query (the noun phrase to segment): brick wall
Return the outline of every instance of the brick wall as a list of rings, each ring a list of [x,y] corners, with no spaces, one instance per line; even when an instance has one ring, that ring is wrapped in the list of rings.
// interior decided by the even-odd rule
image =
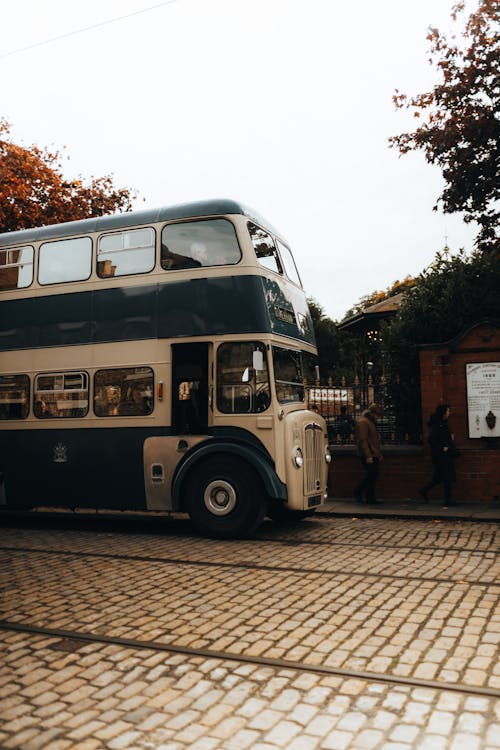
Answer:
[[[455,497],[459,500],[476,501],[500,501],[500,442],[498,438],[472,439],[468,437],[468,420],[465,364],[477,362],[500,362],[500,324],[496,322],[484,322],[449,342],[436,346],[421,348],[420,355],[422,406],[422,418],[424,426],[437,405],[444,402],[450,404],[452,411],[449,423],[461,455],[456,462],[457,480],[454,490]],[[424,446],[420,449],[416,447],[387,448],[381,468],[377,493],[380,498],[418,498],[417,489],[432,475],[432,465],[424,427]],[[352,497],[353,488],[362,475],[362,466],[351,448],[331,446],[334,457],[331,467],[330,480],[330,497]],[[430,492],[431,497],[442,497],[442,485]]]
[[[431,469],[430,461],[424,459],[423,450],[414,449],[403,452],[396,452],[391,448],[384,452],[384,459],[381,465],[379,479],[377,486],[377,496],[392,499],[403,498],[418,498],[417,489],[429,478]],[[333,497],[344,498],[353,496],[353,489],[363,474],[362,465],[354,450],[343,447],[332,446],[333,460],[330,466],[329,496]]]

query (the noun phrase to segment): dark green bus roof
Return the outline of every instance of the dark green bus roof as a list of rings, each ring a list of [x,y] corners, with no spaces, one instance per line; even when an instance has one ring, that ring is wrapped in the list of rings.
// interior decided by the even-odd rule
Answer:
[[[70,236],[116,230],[139,225],[147,225],[157,222],[230,214],[241,214],[247,216],[277,234],[270,224],[260,217],[258,213],[238,202],[228,199],[216,199],[210,200],[186,203],[168,207],[164,207],[128,212],[21,230],[0,234],[0,248],[12,245],[24,245],[32,242],[58,239]]]

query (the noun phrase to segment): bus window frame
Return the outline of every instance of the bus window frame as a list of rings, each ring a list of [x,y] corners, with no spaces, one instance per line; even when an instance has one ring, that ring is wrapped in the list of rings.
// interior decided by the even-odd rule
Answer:
[[[273,383],[277,400],[281,405],[305,403],[306,395],[306,388],[304,375],[303,352],[301,349],[296,349],[277,344],[273,344],[271,348],[271,356],[273,368]],[[301,381],[284,380],[276,378],[276,362],[275,355],[279,352],[286,352],[290,354],[294,354],[299,356],[300,362]],[[279,385],[288,386],[297,390],[297,396],[302,389],[302,398],[282,399],[279,395]]]
[[[154,226],[149,226],[134,227],[101,233],[96,237],[95,246],[95,271],[96,277],[102,280],[107,279],[146,275],[151,273],[156,269],[157,261],[157,232]],[[102,275],[99,271],[99,262],[105,263],[99,260],[99,252],[101,240],[106,237],[120,235],[145,230],[150,230],[153,234],[153,241],[152,245],[142,246],[145,248],[153,247],[153,261],[152,265],[148,270],[142,271],[135,271],[128,273],[124,273],[109,275]],[[124,248],[117,250],[106,251],[106,254],[121,253],[141,249],[138,247],[132,248]]]
[[[59,239],[52,239],[40,243],[37,249],[37,283],[42,287],[53,286],[61,284],[70,284],[81,283],[87,281],[92,277],[93,267],[94,245],[93,238],[88,235],[78,235],[80,236],[67,237]],[[40,278],[40,269],[43,269],[42,258],[42,252],[44,247],[51,245],[60,244],[64,242],[68,243],[77,240],[90,240],[90,264],[88,276],[76,279],[74,278],[66,280],[50,281],[41,282]]]
[[[94,371],[92,380],[93,384],[92,407],[92,412],[95,417],[99,419],[120,418],[142,418],[146,417],[150,418],[154,413],[157,401],[155,391],[155,369],[150,365],[125,365],[121,366],[100,367]],[[96,401],[97,387],[103,387],[100,385],[96,387],[96,378],[98,374],[102,372],[122,371],[126,370],[135,371],[138,369],[149,370],[151,374],[151,407],[149,411],[140,414],[120,413],[119,410],[120,406],[128,401],[119,401],[116,406],[117,411],[116,414],[100,414],[96,409]],[[126,382],[126,377],[124,377],[122,384]]]
[[[222,415],[249,415],[253,416],[262,414],[268,410],[272,403],[272,375],[269,364],[268,347],[265,342],[258,340],[245,341],[233,340],[220,342],[216,348],[214,360],[215,364],[215,402],[218,413]],[[222,394],[221,390],[224,385],[220,380],[220,374],[221,370],[219,358],[219,353],[224,347],[237,345],[246,344],[252,347],[254,352],[257,346],[264,356],[265,371],[267,376],[266,381],[261,381],[267,385],[267,390],[262,391],[262,395],[267,393],[267,402],[263,408],[257,409],[256,404],[259,394],[257,390],[257,382],[242,379],[239,383],[224,384],[229,387],[235,387],[239,385],[243,391],[248,391],[249,397],[250,409],[244,411],[226,410],[221,407]],[[246,369],[251,369],[249,364]]]
[[[90,377],[87,370],[63,370],[59,371],[37,372],[34,376],[33,383],[32,406],[34,418],[43,420],[48,419],[54,420],[67,419],[83,419],[89,415],[90,409]],[[86,400],[87,406],[84,414],[51,414],[50,412],[45,415],[41,415],[37,413],[36,405],[39,401],[43,401],[43,397],[39,394],[54,394],[69,393],[77,391],[86,395]],[[84,376],[83,388],[42,389],[37,388],[38,379],[44,377],[54,377],[63,376],[63,387],[65,383],[65,376],[77,375]],[[81,409],[83,408],[69,405],[68,409]],[[53,402],[49,402],[49,406],[56,401],[55,396]]]
[[[275,239],[275,243],[280,256],[282,266],[284,270],[284,274],[289,281],[296,286],[303,290],[303,286],[301,278],[297,268],[293,254],[291,250],[283,241],[276,237]],[[293,279],[288,272],[287,265],[283,260],[284,257],[286,257],[281,250],[281,246],[288,252],[290,260],[293,265],[295,272],[298,281]]]
[[[208,269],[233,267],[241,263],[243,259],[243,251],[238,236],[238,229],[234,222],[225,216],[208,216],[198,218],[194,217],[167,222],[162,226],[159,232],[160,251],[159,256],[159,267],[162,272],[172,273],[172,272],[189,270],[197,272],[201,269]],[[211,221],[225,221],[232,227],[237,247],[239,251],[239,256],[238,260],[232,263],[203,264],[195,265],[188,264],[184,266],[176,268],[166,268],[163,263],[163,232],[169,227],[187,224],[197,224]],[[181,256],[189,260],[194,261],[195,259],[190,256]]]
[[[14,286],[2,287],[0,284],[0,292],[9,292],[19,290],[25,290],[30,288],[34,284],[35,278],[35,267],[36,253],[34,245],[30,244],[24,244],[26,245],[21,245],[3,248],[0,248],[0,254],[5,251],[7,257],[10,252],[22,251],[30,248],[32,252],[32,258],[31,262],[17,263],[10,263],[0,264],[0,273],[2,269],[15,267],[30,266],[32,267],[31,279],[30,283],[24,286]]]
[[[248,234],[255,256],[258,266],[264,269],[268,272],[275,274],[281,278],[289,278],[285,273],[283,263],[279,253],[275,237],[269,230],[262,226],[252,219],[247,219],[246,225]],[[277,269],[269,268],[261,262],[257,253],[251,231],[250,230],[250,225],[252,225],[263,232],[271,238],[274,250],[273,256],[276,261]]]
[[[0,423],[22,420],[26,420],[30,414],[31,392],[31,381],[29,376],[25,373],[14,373],[10,374],[4,374],[0,375],[0,381],[4,378],[23,378],[27,384],[27,386],[24,392],[26,397],[24,401],[18,402],[22,404],[26,404],[27,408],[24,416],[14,417],[7,416],[6,418],[0,418]],[[8,404],[0,399],[0,407]],[[22,390],[22,386],[20,387],[13,387],[12,390]]]

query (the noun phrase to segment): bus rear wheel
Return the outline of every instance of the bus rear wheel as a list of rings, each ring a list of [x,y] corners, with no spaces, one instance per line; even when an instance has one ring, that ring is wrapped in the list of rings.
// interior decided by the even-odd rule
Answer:
[[[204,535],[221,538],[242,537],[250,535],[260,525],[266,509],[261,486],[257,476],[251,467],[241,459],[234,457],[217,456],[201,463],[195,469],[186,489],[186,509],[196,530]]]

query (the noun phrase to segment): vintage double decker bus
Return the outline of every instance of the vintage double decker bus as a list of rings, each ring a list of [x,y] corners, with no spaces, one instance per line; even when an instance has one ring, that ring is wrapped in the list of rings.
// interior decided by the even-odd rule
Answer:
[[[329,456],[325,421],[306,407],[304,381],[314,379],[316,348],[307,303],[290,249],[272,227],[252,211],[232,200],[215,200],[89,219],[0,234],[0,506],[8,508],[69,507],[188,513],[199,532],[222,537],[246,535],[255,530],[266,513],[272,517],[309,512],[325,502]]]

